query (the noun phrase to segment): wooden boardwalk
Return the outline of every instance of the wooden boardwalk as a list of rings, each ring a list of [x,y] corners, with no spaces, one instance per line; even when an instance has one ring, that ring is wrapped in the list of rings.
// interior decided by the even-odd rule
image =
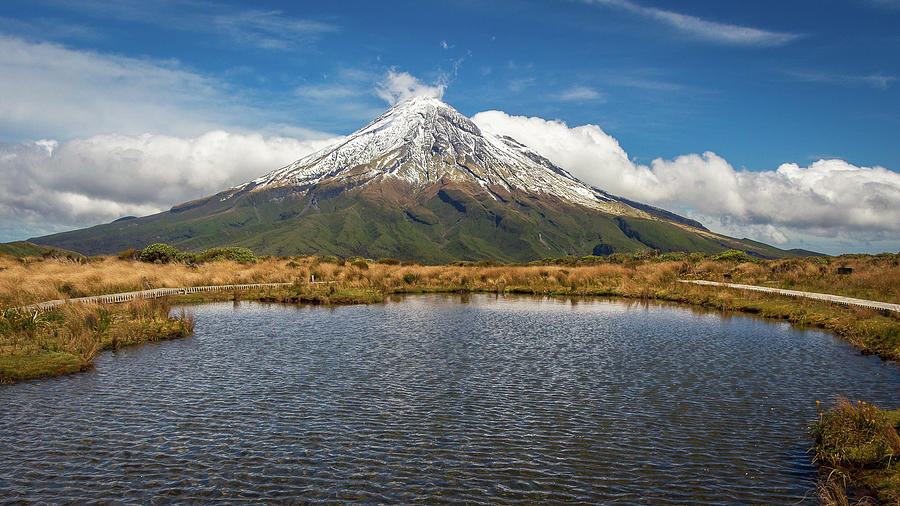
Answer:
[[[259,284],[244,284],[188,287],[176,288],[161,288],[139,291],[76,298],[52,300],[22,307],[18,309],[30,311],[51,309],[69,303],[119,303],[139,299],[150,299],[173,295],[196,293],[200,292],[221,291],[246,290],[275,287],[290,286],[294,283],[263,283]]]
[[[681,283],[688,283],[709,286],[715,286],[770,293],[794,297],[800,297],[827,301],[842,304],[900,313],[900,304],[896,304],[820,293],[791,290],[750,285],[728,283],[699,280],[677,280]]]

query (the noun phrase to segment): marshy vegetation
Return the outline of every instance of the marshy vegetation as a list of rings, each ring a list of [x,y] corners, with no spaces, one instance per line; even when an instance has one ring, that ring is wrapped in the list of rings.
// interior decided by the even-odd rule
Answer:
[[[31,311],[13,308],[0,309],[0,385],[30,379],[57,376],[84,370],[89,367],[98,352],[109,349],[117,350],[121,346],[186,336],[193,331],[193,318],[184,313],[174,318],[169,317],[170,305],[165,299],[135,301],[120,305],[68,304],[49,311]]]
[[[881,504],[900,504],[900,422],[900,410],[886,411],[861,400],[854,402],[841,398],[831,410],[819,411],[819,418],[811,425],[811,434],[815,442],[815,459],[821,467],[823,476],[817,490],[822,502],[830,505],[848,504],[846,488],[851,486],[874,498]]]

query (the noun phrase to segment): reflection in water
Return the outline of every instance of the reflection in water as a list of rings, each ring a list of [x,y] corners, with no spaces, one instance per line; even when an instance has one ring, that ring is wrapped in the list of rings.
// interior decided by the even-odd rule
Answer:
[[[671,307],[585,299],[569,300],[483,295],[467,296],[409,296],[380,305],[327,308],[225,303],[196,306],[197,330],[193,338],[126,349],[100,357],[93,371],[64,378],[0,387],[0,496],[10,500],[73,501],[303,500],[407,502],[423,499],[452,502],[572,501],[677,502],[790,502],[802,499],[814,477],[805,427],[815,415],[815,399],[828,400],[839,394],[890,404],[900,394],[900,367],[861,355],[822,332],[800,332],[784,324]]]

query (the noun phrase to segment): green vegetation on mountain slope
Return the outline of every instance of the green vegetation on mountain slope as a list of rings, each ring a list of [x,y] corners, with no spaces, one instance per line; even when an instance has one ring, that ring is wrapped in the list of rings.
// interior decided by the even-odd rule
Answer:
[[[90,255],[109,254],[158,242],[169,243],[185,251],[199,251],[218,246],[245,246],[258,255],[322,254],[376,258],[388,256],[434,264],[454,261],[491,259],[506,262],[521,262],[549,256],[603,254],[652,250],[714,253],[736,248],[762,258],[803,256],[802,252],[788,252],[757,242],[729,238],[683,224],[634,216],[617,216],[569,204],[550,196],[519,193],[500,195],[463,185],[433,186],[417,195],[406,195],[410,187],[369,185],[350,189],[322,187],[304,194],[278,188],[255,193],[222,194],[179,206],[167,212],[34,239],[42,244],[70,249]]]

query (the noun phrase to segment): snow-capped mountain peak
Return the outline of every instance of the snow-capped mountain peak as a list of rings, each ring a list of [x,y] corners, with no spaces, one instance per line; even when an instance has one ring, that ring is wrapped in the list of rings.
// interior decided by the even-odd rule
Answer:
[[[256,190],[277,186],[293,186],[300,192],[322,181],[344,182],[355,185],[374,183],[385,178],[397,178],[417,187],[423,187],[444,180],[471,181],[487,189],[517,190],[549,194],[570,202],[615,213],[635,211],[604,192],[583,183],[545,158],[513,139],[482,130],[468,118],[437,98],[420,96],[410,98],[395,105],[366,126],[332,145],[267,174],[240,188]]]

